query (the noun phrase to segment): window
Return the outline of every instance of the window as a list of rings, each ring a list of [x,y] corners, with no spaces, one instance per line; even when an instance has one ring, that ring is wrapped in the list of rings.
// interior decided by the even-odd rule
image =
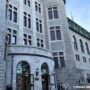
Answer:
[[[31,28],[31,15],[28,14],[28,28]]]
[[[24,25],[26,28],[27,24],[27,15],[24,11]]]
[[[23,22],[25,27],[31,28],[31,15],[26,13],[25,11],[24,13],[24,22]]]
[[[38,11],[38,6],[36,1],[35,4],[35,10]]]
[[[82,40],[80,38],[80,43],[81,51],[84,52],[84,48]]]
[[[80,82],[85,82],[85,80],[84,73],[82,72],[80,72]]]
[[[90,83],[90,74],[87,74],[87,82]]]
[[[88,43],[87,42],[85,43],[86,47],[87,53],[90,54],[89,47],[88,48]]]
[[[39,20],[40,29],[40,33],[42,33],[42,22],[43,21]]]
[[[58,14],[57,7],[53,7],[54,19],[58,19]]]
[[[61,40],[61,35],[60,26],[56,26],[54,27],[50,27],[50,34],[52,42],[54,40]]]
[[[13,21],[13,22],[17,23],[17,8],[12,6],[13,5],[9,5],[8,14],[8,19],[9,21]]]
[[[48,8],[48,13],[49,19],[53,19],[52,8]]]
[[[57,52],[54,52],[53,55],[54,60],[55,64],[55,68],[59,68],[59,63],[58,56]]]
[[[17,9],[18,8],[14,7],[13,16],[13,22],[17,23]]]
[[[63,52],[59,52],[60,63],[61,67],[65,67],[64,55]]]
[[[83,57],[83,62],[87,63],[86,57]]]
[[[30,0],[28,0],[28,5],[30,8]]]
[[[41,5],[39,4],[38,3],[39,13],[41,13]]]
[[[44,47],[44,43],[42,39],[37,38],[37,46],[43,48]]]
[[[27,0],[23,0],[24,2],[25,5],[27,1]]]
[[[24,4],[29,6],[30,8],[30,0],[23,0]]]
[[[57,86],[58,89],[56,90],[69,90],[65,88],[67,87],[63,86],[65,85],[59,84]]]
[[[58,11],[57,6],[51,6],[53,7],[49,7],[48,10],[48,15],[49,19],[58,19],[59,18],[58,15]]]
[[[80,61],[80,56],[76,54],[75,56],[77,61]]]
[[[5,15],[6,19],[7,18],[8,6],[6,3]]]
[[[35,10],[40,13],[41,13],[41,5],[36,2],[35,3]]]
[[[15,30],[11,30],[13,29],[8,28],[8,34],[7,32],[8,40],[8,44],[16,44],[17,42],[17,31]]]
[[[60,40],[61,40],[61,36],[60,27],[58,26],[55,27],[56,31],[56,36],[57,38],[55,39]]]
[[[9,5],[8,17],[9,20],[12,21],[12,5]]]
[[[4,54],[4,59],[6,59],[7,55],[7,43],[5,41],[5,45]]]
[[[17,31],[13,30],[12,40],[12,44],[16,44],[17,37],[16,34],[17,36]]]
[[[29,45],[30,47],[32,43],[31,38],[32,40],[31,35],[24,34],[24,40],[23,38],[24,42],[24,45]]]
[[[74,49],[77,50],[78,50],[78,47],[76,38],[73,34],[73,39]]]
[[[42,20],[40,20],[36,18],[36,28],[37,32],[43,33],[42,32]]]
[[[39,33],[39,23],[37,18],[36,21],[36,29]]]
[[[64,56],[63,52],[53,52],[53,55],[55,64],[55,68],[64,67],[65,67],[65,63]]]
[[[90,62],[90,57],[89,59],[89,64]]]

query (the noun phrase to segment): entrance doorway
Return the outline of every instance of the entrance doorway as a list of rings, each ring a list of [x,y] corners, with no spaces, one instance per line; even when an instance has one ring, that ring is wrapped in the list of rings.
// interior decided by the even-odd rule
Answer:
[[[41,68],[42,76],[42,90],[49,90],[49,71],[48,67],[46,63],[44,63]]]
[[[23,61],[19,63],[18,64],[16,68],[16,90],[31,90],[30,85],[30,68],[28,63],[24,61]]]

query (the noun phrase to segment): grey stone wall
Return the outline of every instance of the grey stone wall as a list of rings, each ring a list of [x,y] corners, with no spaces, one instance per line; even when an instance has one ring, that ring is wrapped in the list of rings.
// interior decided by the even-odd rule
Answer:
[[[5,22],[5,12],[6,0],[0,0],[0,90],[4,90],[5,88],[5,65],[4,54],[4,50],[5,36],[5,32],[6,28],[4,27],[6,27]]]
[[[56,81],[58,85],[60,83],[66,86],[69,86],[70,88],[70,90],[74,90],[73,89],[72,87],[76,85],[78,82],[78,75],[76,69],[75,65],[76,67],[76,65],[74,61],[74,56],[71,43],[71,39],[69,33],[68,24],[66,15],[65,6],[63,0],[46,0],[48,1],[44,1],[44,8],[45,6],[44,11],[45,16],[46,14],[45,18],[46,38],[47,45],[52,52],[58,52],[62,51],[64,52],[65,62],[66,65],[65,68],[60,68],[56,69]],[[50,26],[54,26],[55,25],[59,25],[61,28],[62,40],[57,42],[58,41],[56,41],[52,43],[50,40],[50,32],[49,28]],[[54,5],[58,5],[58,7],[59,19],[57,20],[48,20],[48,15],[47,11],[48,12],[47,10],[49,6],[56,6]],[[58,43],[60,44],[57,44]]]

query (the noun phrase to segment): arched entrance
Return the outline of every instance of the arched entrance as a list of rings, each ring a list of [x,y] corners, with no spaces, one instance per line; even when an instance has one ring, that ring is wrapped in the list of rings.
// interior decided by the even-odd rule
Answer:
[[[30,87],[30,67],[28,63],[24,61],[23,61],[19,63],[18,64],[16,68],[16,90],[31,90]]]
[[[42,80],[42,90],[49,90],[49,71],[48,66],[45,62],[41,67],[42,76],[41,74]]]

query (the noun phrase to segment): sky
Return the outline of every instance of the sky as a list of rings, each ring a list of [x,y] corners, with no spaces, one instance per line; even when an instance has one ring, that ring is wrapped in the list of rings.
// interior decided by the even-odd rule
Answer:
[[[90,0],[65,0],[67,1],[66,4],[66,8],[67,16],[72,19],[73,16],[73,20],[84,28],[90,32]]]

